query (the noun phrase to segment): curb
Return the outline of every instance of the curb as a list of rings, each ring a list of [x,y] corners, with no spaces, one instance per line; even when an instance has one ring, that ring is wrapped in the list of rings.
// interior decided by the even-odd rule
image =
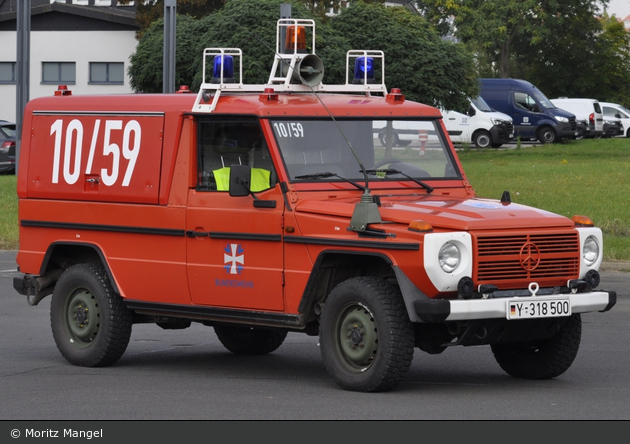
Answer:
[[[611,271],[626,272],[630,272],[630,261],[605,261],[600,265],[599,271]]]

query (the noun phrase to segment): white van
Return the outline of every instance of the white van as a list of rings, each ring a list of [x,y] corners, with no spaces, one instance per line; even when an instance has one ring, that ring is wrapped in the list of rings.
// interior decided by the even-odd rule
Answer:
[[[499,148],[502,144],[511,142],[514,137],[514,128],[512,118],[506,114],[495,111],[480,97],[469,100],[469,108],[463,113],[454,110],[442,111],[446,128],[453,143],[473,143],[480,148],[486,148],[488,147]]]
[[[625,134],[625,137],[630,137],[630,110],[621,105],[613,103],[607,102],[599,102],[602,108],[605,121],[621,121],[623,128],[622,134]]]
[[[604,133],[604,121],[602,109],[600,104],[596,99],[576,98],[571,98],[561,97],[556,99],[551,99],[551,102],[557,107],[575,115],[578,123],[582,122],[585,127],[584,137],[589,138],[594,138],[601,137]]]

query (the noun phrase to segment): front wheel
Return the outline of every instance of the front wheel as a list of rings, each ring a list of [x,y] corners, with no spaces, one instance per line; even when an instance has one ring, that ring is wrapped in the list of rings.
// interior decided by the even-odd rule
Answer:
[[[324,305],[320,321],[320,347],[324,363],[328,373],[339,386],[347,390],[367,392],[377,392],[393,389],[408,372],[413,358],[414,344],[414,334],[412,325],[406,312],[405,305],[399,290],[384,280],[374,277],[358,277],[346,280],[335,287],[328,297]]]
[[[248,355],[261,355],[271,353],[280,347],[284,341],[288,333],[286,330],[272,330],[256,328],[216,325],[214,328],[216,335],[225,348],[235,354]]]
[[[538,139],[541,143],[545,144],[549,144],[554,143],[557,141],[557,137],[555,132],[553,128],[549,127],[542,127],[538,132]]]
[[[74,365],[90,367],[106,366],[118,361],[125,351],[129,343],[132,327],[132,316],[126,307],[121,297],[115,294],[103,266],[94,264],[79,264],[70,267],[63,272],[55,286],[52,296],[51,307],[51,325],[54,339],[59,350],[66,360]]]
[[[474,144],[479,148],[488,148],[492,143],[492,139],[491,135],[488,131],[482,130],[481,130],[474,134]]]
[[[529,379],[548,379],[558,376],[566,371],[572,364],[577,354],[581,339],[581,319],[580,314],[573,314],[552,338],[521,343],[505,344],[492,344],[491,348],[497,362],[504,371],[514,377]]]

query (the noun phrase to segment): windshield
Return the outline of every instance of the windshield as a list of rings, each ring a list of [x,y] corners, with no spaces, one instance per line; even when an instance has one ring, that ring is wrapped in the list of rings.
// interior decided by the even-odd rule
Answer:
[[[630,116],[630,110],[629,110],[623,106],[619,106],[619,109],[626,113],[628,115],[625,117]]]
[[[493,111],[491,107],[487,104],[483,98],[479,96],[479,97],[476,98],[471,100],[472,102],[480,111],[485,112],[491,112]]]
[[[12,125],[4,125],[0,126],[0,131],[5,134],[6,137],[11,138],[15,138],[16,136],[16,127],[13,123]]]
[[[542,93],[538,91],[536,91],[532,94],[542,106],[547,109],[553,109],[557,107]]]
[[[370,181],[407,180],[406,175],[420,180],[462,178],[457,170],[447,143],[438,120],[394,120],[340,119],[336,121],[327,118],[322,120],[312,119],[274,119],[270,121],[279,147],[292,182],[322,179],[312,176],[323,173],[331,173],[335,175],[325,180],[342,180],[337,177],[359,181],[363,181],[364,177],[353,151],[367,170],[388,170],[385,173],[370,171]]]

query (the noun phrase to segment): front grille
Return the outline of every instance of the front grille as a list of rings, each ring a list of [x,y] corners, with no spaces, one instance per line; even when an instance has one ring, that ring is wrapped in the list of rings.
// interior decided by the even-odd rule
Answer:
[[[502,288],[517,288],[525,286],[530,282],[535,281],[542,286],[565,285],[568,279],[575,279],[579,272],[579,236],[574,230],[570,232],[538,233],[521,233],[506,235],[477,234],[473,236],[476,252],[476,265],[473,279],[477,284],[492,283]],[[526,261],[528,250],[530,254],[530,260]]]
[[[577,128],[577,124],[576,119],[575,117],[571,117],[570,119],[569,117],[569,122],[572,130],[576,130]]]
[[[501,125],[508,134],[513,133],[514,129],[513,123],[505,122]]]

